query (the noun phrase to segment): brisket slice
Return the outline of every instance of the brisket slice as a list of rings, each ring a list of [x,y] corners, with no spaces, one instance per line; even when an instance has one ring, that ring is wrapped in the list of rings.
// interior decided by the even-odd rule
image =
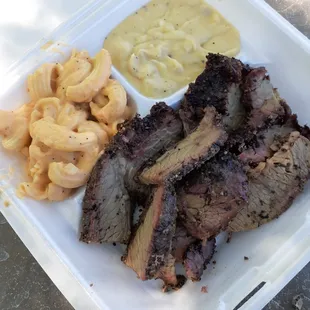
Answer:
[[[164,281],[163,289],[162,287],[163,292],[168,292],[172,290],[178,290],[183,287],[183,286],[186,282],[187,279],[182,275],[177,275],[176,272],[175,263],[176,261],[173,255],[169,254],[167,259],[166,259],[165,263],[159,270],[156,276],[156,279],[160,279]]]
[[[216,241],[214,238],[207,241],[205,245],[200,240],[195,243],[191,244],[186,252],[185,258],[183,263],[186,271],[187,278],[193,281],[200,281],[203,273],[207,266],[210,262],[215,252],[216,245]]]
[[[97,162],[94,168],[87,184],[86,191],[83,201],[83,211],[80,240],[88,243],[115,242],[127,243],[129,239],[131,231],[132,202],[131,198],[138,192],[148,193],[148,188],[140,186],[136,180],[136,175],[139,169],[148,162],[173,145],[182,138],[183,132],[182,123],[175,112],[164,103],[159,103],[152,107],[150,115],[142,119],[138,117],[135,118],[115,136],[105,152]]]
[[[176,231],[173,240],[173,256],[174,256],[177,263],[182,262],[183,262],[185,253],[190,245],[196,241],[197,239],[189,234],[187,230],[179,220],[177,222]]]
[[[165,292],[167,292],[173,289],[178,287],[178,279],[176,273],[175,263],[175,259],[172,254],[169,254],[164,263],[162,267],[160,267],[155,277],[157,279],[162,279],[164,283],[163,289],[161,289]]]
[[[206,69],[197,78],[195,82],[190,84],[183,101],[179,112],[183,122],[185,133],[189,134],[196,129],[204,115],[204,111],[206,107],[211,106],[215,107],[216,111],[223,116],[223,123],[227,130],[235,130],[241,125],[245,116],[245,111],[240,101],[241,94],[240,87],[242,82],[243,74],[245,67],[239,60],[221,55],[217,54],[210,54],[207,56]]]
[[[295,198],[303,189],[304,184],[308,180],[310,169],[310,141],[304,137],[298,132],[293,132],[277,153],[265,162],[260,163],[256,168],[248,171],[249,185],[249,204],[230,222],[228,230],[234,232],[248,230],[256,228],[278,217],[289,208]]]
[[[274,152],[270,148],[275,141],[286,137],[291,131],[299,130],[296,115],[292,115],[291,110],[283,99],[281,99],[276,89],[274,89],[270,81],[269,77],[265,68],[249,68],[244,75],[244,81],[242,87],[242,93],[241,102],[246,111],[246,118],[244,124],[231,134],[226,144],[226,148],[236,155],[240,155],[240,159],[246,164],[253,165],[271,156]],[[275,139],[273,135],[277,136]]]
[[[272,157],[274,153],[278,151],[291,133],[299,129],[296,116],[292,115],[288,121],[283,125],[272,125],[266,128],[259,131],[245,144],[241,147],[242,151],[239,156],[239,159],[244,163],[249,165],[253,167],[259,163],[267,159]]]
[[[143,222],[137,230],[127,249],[127,254],[124,259],[125,264],[136,272],[138,276],[141,280],[146,280],[161,277],[161,272],[162,270],[164,280],[167,276],[162,269],[168,260],[172,250],[172,241],[175,233],[177,212],[176,203],[176,198],[174,190],[170,185],[162,185],[154,189],[151,199],[151,203]]]
[[[197,129],[180,142],[173,148],[158,158],[154,165],[144,170],[140,176],[141,181],[146,184],[160,184],[168,180],[173,182],[181,179],[192,170],[202,165],[207,160],[211,158],[218,153],[220,149],[227,140],[227,135],[223,128],[222,129],[221,119],[213,107],[207,107],[205,113],[205,115]]]
[[[179,212],[179,216],[183,224],[191,235],[202,240],[206,240],[216,235],[227,228],[228,224],[247,203],[247,178],[241,163],[230,154],[220,153],[214,158],[206,163],[199,169],[194,171],[181,181],[177,189],[177,201]]]
[[[131,192],[135,192],[137,188],[140,188],[141,186],[136,177],[138,171],[145,166],[148,162],[153,161],[183,138],[182,123],[177,113],[171,108],[162,102],[155,105],[151,108],[150,114],[142,119],[136,119],[130,122],[130,126],[120,133],[115,136],[114,143],[115,147],[122,155],[130,163],[125,176],[126,187]]]
[[[162,279],[164,282],[163,291],[166,292],[172,290],[177,290],[181,288],[185,284],[186,280],[184,276],[176,274],[176,270],[175,265],[177,263],[183,262],[185,254],[189,246],[197,240],[197,239],[189,235],[189,234],[183,225],[177,219],[176,226],[176,230],[174,236],[173,236],[171,253],[166,260],[164,266],[162,266],[158,272],[156,277]]]
[[[90,176],[83,201],[83,213],[82,218],[80,240],[89,243],[116,242],[127,243],[131,230],[131,201],[127,190],[125,187],[123,176],[125,175],[127,165],[125,160],[118,154],[108,150],[97,162]]]
[[[287,119],[287,117],[291,114],[291,110],[283,99],[281,99],[276,89],[273,88],[266,70],[264,67],[260,67],[251,70],[245,78],[243,89],[242,103],[249,113],[248,118],[248,130],[258,129],[271,124],[280,124]]]
[[[165,286],[164,284],[163,291],[177,290],[182,287],[186,281],[185,277],[180,275],[176,275],[175,263],[182,262],[184,266],[187,278],[193,281],[199,281],[203,273],[213,256],[215,251],[215,247],[216,243],[215,239],[210,239],[205,244],[201,241],[189,235],[187,231],[183,225],[178,222],[172,245],[172,251],[165,263],[165,266],[161,267],[156,277],[164,280]]]

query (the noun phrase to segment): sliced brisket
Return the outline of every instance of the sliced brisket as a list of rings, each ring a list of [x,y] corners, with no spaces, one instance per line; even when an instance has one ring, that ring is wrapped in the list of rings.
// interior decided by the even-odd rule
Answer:
[[[247,67],[244,71],[243,77],[241,103],[246,112],[246,116],[242,125],[233,132],[231,134],[225,147],[238,156],[247,164],[254,164],[274,154],[270,148],[277,138],[273,139],[273,134],[277,135],[281,138],[290,133],[290,127],[294,130],[298,130],[296,116],[292,114],[290,108],[283,99],[281,99],[276,89],[274,89],[267,74],[266,69],[262,67],[258,68],[253,68]]]
[[[178,284],[178,281],[176,273],[175,264],[175,258],[171,255],[173,254],[169,254],[165,261],[165,263],[159,269],[155,277],[156,279],[160,279],[163,280],[164,284],[163,289],[164,292],[170,291],[172,289],[177,288]]]
[[[207,160],[211,158],[218,153],[220,149],[224,144],[227,139],[227,135],[222,126],[221,119],[213,107],[207,107],[205,110],[205,115],[197,129],[180,142],[173,148],[157,159],[154,165],[144,170],[140,176],[141,181],[146,184],[160,184],[168,180],[173,181],[180,180],[187,174],[194,169],[202,165]]]
[[[180,219],[190,234],[195,237],[202,240],[206,240],[216,235],[227,228],[228,224],[247,203],[247,179],[242,164],[237,160],[232,157],[232,155],[220,153],[214,158],[206,163],[199,169],[194,171],[181,181],[177,190],[177,201]]]
[[[290,109],[284,100],[281,99],[276,89],[274,89],[270,81],[269,77],[265,68],[262,67],[251,70],[247,75],[244,82],[243,89],[242,103],[246,108],[249,114],[247,126],[251,129],[258,129],[270,124],[280,124],[284,122],[291,113]]]
[[[188,248],[190,244],[194,243],[197,239],[189,234],[187,230],[179,220],[178,219],[177,223],[175,235],[173,239],[173,255],[175,258],[176,262],[183,262],[185,253]]]
[[[176,274],[176,266],[175,268],[176,263],[183,263],[184,257],[187,250],[189,246],[197,240],[197,239],[189,235],[189,234],[183,225],[177,219],[175,235],[173,236],[171,252],[165,262],[164,266],[161,267],[157,274],[156,278],[161,278],[164,282],[163,291],[166,292],[172,290],[177,290],[185,284],[186,280],[184,276]]]
[[[176,274],[176,263],[182,262],[188,279],[198,282],[214,254],[216,245],[215,236],[226,229],[229,233],[253,229],[276,218],[284,212],[303,188],[310,175],[310,128],[298,126],[297,118],[272,85],[265,68],[251,68],[236,59],[217,54],[208,54],[205,69],[189,87],[179,111],[175,112],[164,103],[157,103],[151,110],[151,114],[142,119],[138,115],[120,130],[96,164],[88,182],[83,202],[83,213],[80,239],[87,243],[112,242],[129,243],[123,260],[126,265],[134,270],[141,280],[160,279],[164,281],[163,291],[175,290],[183,286],[187,278]],[[138,200],[146,207],[135,232],[131,234],[133,204]]]
[[[203,273],[207,266],[210,262],[215,252],[216,244],[216,239],[212,239],[207,241],[205,245],[201,241],[197,241],[197,242],[190,245],[186,253],[184,261],[184,265],[187,277],[189,279],[193,281],[200,281]]]
[[[88,181],[85,195],[83,201],[83,210],[80,240],[88,243],[117,242],[126,243],[130,237],[131,227],[131,203],[129,195],[124,183],[124,177],[127,167],[126,161],[118,154],[108,150],[97,162]]]
[[[146,280],[161,277],[165,280],[169,279],[170,283],[174,281],[174,275],[168,275],[166,270],[162,269],[169,260],[172,249],[172,241],[175,233],[177,212],[175,192],[171,186],[162,185],[155,189],[151,199],[151,203],[144,220],[136,232],[128,247],[127,254],[124,261],[127,266],[133,269],[141,280]]]
[[[165,263],[159,270],[155,278],[163,280],[164,284],[163,287],[163,292],[167,292],[173,290],[177,290],[181,288],[186,282],[186,278],[182,275],[177,275],[176,273],[175,262],[176,262],[174,257],[172,256],[174,255],[169,254],[167,259],[166,259]]]
[[[153,160],[157,156],[173,145],[182,138],[183,132],[182,123],[173,109],[163,103],[159,103],[152,107],[150,115],[142,119],[137,117],[130,122],[129,125],[122,130],[116,135],[106,151],[97,162],[87,184],[86,192],[83,201],[83,214],[81,228],[81,240],[88,243],[109,242],[116,242],[127,243],[129,239],[131,231],[131,226],[132,202],[129,195],[133,196],[137,192],[145,191],[148,192],[148,188],[140,186],[136,180],[136,174],[149,160]]]
[[[292,115],[289,119],[284,125],[272,125],[268,127],[257,132],[255,135],[253,133],[252,139],[247,141],[247,143],[242,146],[243,147],[239,146],[242,151],[239,158],[242,162],[249,165],[253,167],[257,164],[267,159],[272,157],[274,153],[278,151],[283,143],[293,131],[295,131],[299,129],[297,122],[296,116]]]
[[[265,162],[260,163],[256,168],[248,171],[249,185],[249,204],[233,219],[229,225],[229,231],[234,232],[248,230],[256,228],[280,216],[292,203],[294,199],[303,189],[304,184],[309,179],[310,165],[310,141],[304,137],[298,132],[293,132],[285,143],[281,147],[281,149]]]
[[[190,84],[184,100],[181,105],[180,112],[179,112],[184,124],[185,133],[188,134],[195,130],[204,116],[204,111],[206,107],[211,106],[215,107],[216,111],[224,117],[223,122],[227,130],[235,130],[241,125],[245,116],[245,111],[243,106],[240,102],[241,93],[240,88],[242,82],[243,74],[245,67],[239,60],[221,55],[217,54],[209,54],[207,57],[206,67],[202,74],[198,76],[195,82]]]

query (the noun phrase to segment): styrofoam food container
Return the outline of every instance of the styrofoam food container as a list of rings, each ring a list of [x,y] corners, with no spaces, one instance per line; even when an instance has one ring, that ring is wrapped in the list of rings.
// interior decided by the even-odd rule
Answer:
[[[310,259],[310,215],[309,210],[310,188],[308,184],[289,210],[278,219],[253,231],[235,234],[230,244],[226,244],[225,234],[219,237],[217,252],[215,256],[216,265],[209,266],[200,283],[188,282],[180,291],[165,295],[160,291],[161,281],[139,281],[134,272],[121,263],[120,258],[122,252],[121,248],[110,245],[88,245],[78,241],[78,230],[81,212],[81,202],[83,195],[83,189],[72,199],[59,203],[36,202],[30,199],[19,200],[15,195],[15,187],[21,181],[23,166],[20,158],[1,149],[0,158],[0,173],[7,176],[1,178],[2,200],[10,200],[10,206],[6,208],[1,205],[0,210],[40,264],[69,301],[77,309],[209,309],[213,310],[252,309],[261,309]],[[278,87],[281,95],[286,99],[303,124],[310,121],[310,43],[306,38],[264,2],[259,0],[209,0],[208,2],[221,12],[241,32],[242,50],[239,56],[243,61],[253,64],[265,64],[269,72],[274,86]],[[2,83],[0,94],[0,109],[12,109],[28,101],[25,83],[26,77],[42,63],[67,59],[73,47],[80,49],[87,49],[93,56],[102,46],[106,35],[127,16],[149,1],[145,0],[98,0],[92,2],[55,31],[46,40],[55,42],[48,50],[39,49],[43,41],[11,68]],[[138,104],[140,113],[144,116],[156,100],[145,98],[129,85],[119,73],[113,69],[113,76],[121,81],[129,94]],[[165,100],[169,104],[175,104],[183,95],[185,88]],[[242,300],[253,290],[253,296],[246,302]],[[208,294],[201,293],[201,286],[207,286]],[[244,256],[250,257],[246,262]]]

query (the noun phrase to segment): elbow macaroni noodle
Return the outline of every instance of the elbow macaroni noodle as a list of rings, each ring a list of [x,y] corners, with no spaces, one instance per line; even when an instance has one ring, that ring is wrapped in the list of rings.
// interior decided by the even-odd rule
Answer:
[[[111,72],[111,68],[112,64],[110,55],[107,50],[102,49],[96,56],[94,60],[93,70],[82,82],[78,84],[73,86],[69,86],[66,91],[66,95],[68,99],[74,102],[90,102],[94,96],[96,96],[101,89],[107,85]]]
[[[4,148],[21,152],[28,160],[27,172],[30,180],[20,184],[17,192],[20,197],[27,196],[40,200],[60,201],[70,197],[76,188],[83,186],[86,182],[97,160],[112,136],[116,134],[118,125],[134,117],[136,110],[134,105],[128,102],[126,92],[119,82],[110,78],[111,72],[111,59],[109,53],[103,49],[92,60],[86,51],[79,52],[73,51],[69,60],[64,64],[44,64],[28,77],[27,84],[31,102],[23,105],[15,111],[0,111],[0,134],[3,138],[2,143]]]

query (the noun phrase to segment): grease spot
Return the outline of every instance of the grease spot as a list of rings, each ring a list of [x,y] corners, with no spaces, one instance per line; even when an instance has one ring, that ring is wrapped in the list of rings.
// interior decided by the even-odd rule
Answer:
[[[6,200],[4,202],[4,206],[7,207],[11,206],[10,205],[10,202]]]
[[[6,261],[10,256],[9,255],[3,248],[0,248],[0,262]]]
[[[201,288],[201,292],[204,293],[208,293],[208,287],[206,286],[202,286]]]
[[[39,48],[42,50],[47,50],[50,46],[54,44],[55,43],[51,40],[49,41],[48,41],[43,45]]]

